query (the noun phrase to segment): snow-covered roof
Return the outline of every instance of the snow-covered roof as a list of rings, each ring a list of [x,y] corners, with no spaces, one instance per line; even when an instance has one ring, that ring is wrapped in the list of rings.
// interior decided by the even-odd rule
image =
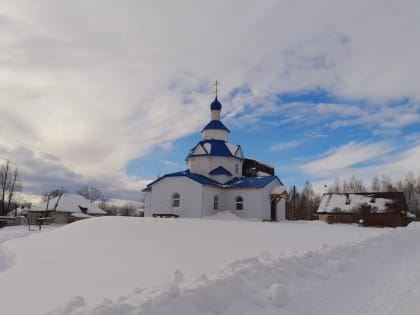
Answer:
[[[98,207],[82,196],[77,194],[64,194],[53,198],[48,202],[48,210],[47,207],[47,202],[43,202],[33,207],[30,211],[54,210],[58,212],[82,213],[104,215],[107,213],[99,208]]]
[[[190,151],[187,157],[187,159],[192,156],[216,156],[233,157],[237,158],[242,159],[244,158],[242,150],[240,146],[229,143],[223,140],[217,140],[211,139],[213,140],[205,140],[201,141],[192,149]]]
[[[319,207],[316,213],[360,213],[363,211],[373,214],[374,213],[392,213],[398,211],[407,210],[404,194],[400,192],[388,192],[384,193],[334,193],[324,194]]]

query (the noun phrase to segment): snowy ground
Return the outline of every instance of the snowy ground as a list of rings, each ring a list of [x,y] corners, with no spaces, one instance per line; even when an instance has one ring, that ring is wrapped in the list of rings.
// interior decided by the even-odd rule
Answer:
[[[420,236],[420,225],[413,224],[409,228],[387,229],[364,228],[348,225],[329,225],[318,222],[269,223],[228,220],[163,219],[104,217],[75,223],[42,233],[30,232],[21,227],[0,229],[0,314],[63,315],[90,314],[106,315],[157,314],[357,314],[420,314],[420,303],[416,300],[420,293],[420,250],[418,243]]]

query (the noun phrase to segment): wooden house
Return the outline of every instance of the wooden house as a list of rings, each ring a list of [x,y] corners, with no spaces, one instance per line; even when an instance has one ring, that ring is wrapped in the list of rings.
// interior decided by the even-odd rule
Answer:
[[[356,223],[365,226],[371,226],[394,227],[407,225],[407,204],[403,192],[373,192],[369,193],[328,193],[323,195],[321,202],[316,214],[320,220],[330,223]]]

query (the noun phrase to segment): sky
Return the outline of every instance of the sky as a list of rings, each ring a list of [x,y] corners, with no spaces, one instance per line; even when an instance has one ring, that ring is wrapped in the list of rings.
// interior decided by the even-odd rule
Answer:
[[[201,137],[200,132],[210,118],[209,106],[214,97],[212,82],[220,80],[219,99],[223,105],[222,120],[230,130],[229,142],[241,145],[245,156],[272,164],[284,185],[301,187],[307,179],[320,191],[337,177],[344,179],[354,175],[369,183],[373,176],[387,175],[396,180],[411,172],[417,175],[420,171],[420,76],[420,2],[407,0],[338,1],[334,0],[294,1],[289,0],[265,1],[183,1],[85,0],[64,1],[0,0],[0,162],[8,160],[19,169],[25,198],[29,200],[46,191],[61,187],[72,193],[82,185],[99,187],[109,199],[138,200],[142,198],[141,190],[150,181],[163,174],[186,169],[184,158]]]

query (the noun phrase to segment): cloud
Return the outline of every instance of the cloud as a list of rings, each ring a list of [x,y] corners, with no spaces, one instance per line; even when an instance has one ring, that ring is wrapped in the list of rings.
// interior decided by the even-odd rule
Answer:
[[[302,166],[302,171],[306,174],[313,176],[331,176],[339,172],[350,168],[361,163],[379,159],[388,153],[392,151],[392,146],[387,143],[375,143],[371,144],[350,142],[332,150],[326,153],[325,156],[317,160],[312,161]]]
[[[302,144],[301,143],[300,141],[291,141],[289,142],[282,142],[275,144],[270,147],[270,151],[274,151],[275,152],[285,150],[296,147]]]
[[[390,155],[389,143],[364,144],[356,143],[349,143],[327,153],[325,158],[313,161],[301,166],[301,169],[306,175],[311,177],[314,187],[319,192],[324,193],[325,189],[324,185],[331,185],[337,177],[343,179],[349,180],[353,175],[362,180],[368,188],[371,184],[372,179],[376,176],[380,176],[384,175],[391,178],[395,181],[402,179],[409,173],[420,174],[420,165],[417,160],[420,155],[420,145],[416,144],[400,151],[393,151]],[[366,166],[360,162],[367,162]]]
[[[125,171],[128,161],[141,158],[158,146],[168,147],[169,143],[199,130],[208,119],[206,114],[211,93],[210,81],[217,78],[223,82],[221,95],[226,120],[236,126],[257,126],[262,117],[280,115],[279,123],[296,121],[314,124],[335,117],[330,124],[331,128],[366,124],[383,128],[402,128],[419,122],[420,89],[417,82],[420,43],[414,39],[420,35],[418,1],[363,1],[340,2],[327,0],[313,2],[297,1],[292,5],[287,1],[231,1],[227,2],[161,1],[103,1],[39,2],[28,0],[12,1],[3,0],[0,21],[0,109],[2,116],[0,127],[0,145],[10,148],[9,158],[16,161],[35,183],[27,188],[35,189],[36,177],[41,182],[74,183],[83,178],[97,182],[107,181],[111,188],[118,190],[118,185],[135,187],[140,179],[127,176]],[[365,99],[380,106],[342,106],[338,104],[294,104],[293,109],[277,105],[276,94],[322,89],[340,99]],[[394,107],[383,104],[396,99],[409,99],[407,105]],[[34,163],[46,172],[33,170]],[[19,153],[28,158],[20,160]],[[241,93],[230,93],[239,89]]]

